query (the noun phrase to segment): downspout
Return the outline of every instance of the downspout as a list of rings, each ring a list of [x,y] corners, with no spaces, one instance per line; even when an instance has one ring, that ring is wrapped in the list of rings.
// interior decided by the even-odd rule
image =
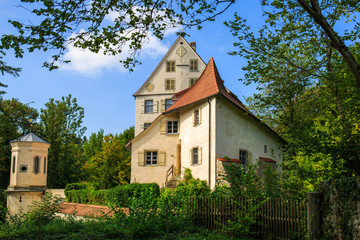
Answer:
[[[208,146],[209,152],[208,151],[209,160],[209,173],[208,171],[209,179],[209,186],[211,189],[211,105],[210,98],[208,98],[209,110],[209,127],[208,140],[209,148]]]

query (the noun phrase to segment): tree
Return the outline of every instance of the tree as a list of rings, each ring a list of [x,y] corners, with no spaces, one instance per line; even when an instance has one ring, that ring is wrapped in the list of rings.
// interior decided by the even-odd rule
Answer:
[[[2,60],[5,55],[5,52],[1,50],[0,51],[0,71],[2,76],[4,76],[6,74],[10,74],[14,76],[14,77],[18,77],[21,70],[21,68],[12,67],[8,65],[7,64],[7,63]],[[6,88],[8,86],[0,82],[0,87]],[[0,96],[6,92],[0,90]]]
[[[40,134],[40,130],[39,126],[35,121],[38,116],[37,110],[29,106],[29,104],[24,104],[20,102],[16,99],[4,100],[0,97],[0,188],[6,188],[9,183],[10,172],[11,154],[11,148],[10,141],[30,132],[31,131],[35,132],[36,134]],[[30,118],[32,121],[31,123]]]
[[[181,25],[189,26],[200,25],[203,21],[214,20],[215,16],[222,13],[233,4],[234,0],[209,1],[203,0],[183,1],[179,0],[171,1],[160,0],[156,1],[143,1],[135,0],[109,1],[95,0],[91,1],[83,0],[58,0],[52,1],[44,0],[36,1],[36,7],[33,0],[21,0],[28,5],[23,8],[30,9],[31,13],[41,18],[40,24],[26,24],[11,20],[9,21],[18,31],[20,35],[4,35],[1,40],[0,49],[14,49],[16,57],[22,57],[25,51],[23,45],[28,45],[28,51],[32,52],[37,49],[45,51],[49,49],[58,49],[59,53],[52,56],[52,62],[43,64],[53,70],[58,67],[58,62],[69,62],[60,58],[64,53],[69,44],[98,53],[103,50],[105,54],[115,55],[122,52],[124,46],[129,45],[130,55],[126,60],[122,61],[126,67],[131,69],[138,62],[135,58],[142,46],[148,39],[150,32],[162,40],[167,29]],[[110,17],[114,18],[109,21]],[[81,31],[77,32],[81,27]]]
[[[43,137],[51,144],[48,157],[48,187],[64,187],[68,183],[77,181],[82,163],[81,162],[81,151],[82,137],[87,127],[82,127],[82,120],[84,116],[84,109],[77,104],[77,100],[70,95],[59,100],[50,99],[45,105],[46,109],[41,109],[40,122],[43,129]]]
[[[126,143],[130,141],[134,136],[134,127],[131,127],[119,135],[115,135],[109,134],[104,136],[103,139],[101,150],[95,150],[94,154],[91,158],[87,160],[86,164],[84,165],[84,169],[89,172],[88,177],[89,175],[88,181],[92,182],[92,181],[100,183],[101,187],[106,188],[110,188],[116,186],[120,184],[126,184],[130,182],[131,160],[131,153],[124,147]],[[103,133],[100,131],[97,136],[99,136]],[[96,135],[92,135],[94,140]]]
[[[277,130],[288,142],[286,156],[285,167],[290,175],[295,173],[302,179],[307,179],[308,183],[313,186],[324,179],[360,173],[359,157],[360,153],[359,145],[360,141],[358,127],[360,116],[358,107],[360,102],[360,90],[356,75],[346,59],[332,38],[346,39],[350,45],[349,47],[341,46],[355,59],[359,59],[359,45],[355,41],[358,37],[358,30],[356,25],[352,31],[346,33],[341,37],[332,30],[333,37],[328,32],[329,28],[333,29],[336,23],[345,19],[352,20],[343,13],[352,14],[359,11],[357,2],[324,1],[319,6],[318,1],[311,1],[312,8],[316,8],[317,14],[325,14],[327,26],[314,24],[314,16],[296,2],[284,0],[277,1],[263,1],[267,18],[266,23],[257,34],[251,32],[244,19],[239,16],[235,16],[235,20],[226,22],[234,35],[240,40],[234,45],[240,49],[231,53],[235,55],[240,55],[249,60],[246,68],[245,83],[256,83],[259,92],[249,99],[251,106],[261,118]]]

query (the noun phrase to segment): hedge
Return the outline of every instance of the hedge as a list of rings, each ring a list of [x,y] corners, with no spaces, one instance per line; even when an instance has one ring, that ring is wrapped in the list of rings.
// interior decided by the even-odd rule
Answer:
[[[107,205],[111,203],[115,203],[119,206],[123,207],[127,207],[129,204],[129,199],[135,197],[139,197],[145,194],[147,198],[147,196],[158,197],[160,194],[160,190],[159,186],[155,183],[147,184],[134,183],[132,184],[122,185],[106,190],[92,190],[88,188],[81,184],[69,184],[65,190],[66,200],[68,202],[98,205]]]

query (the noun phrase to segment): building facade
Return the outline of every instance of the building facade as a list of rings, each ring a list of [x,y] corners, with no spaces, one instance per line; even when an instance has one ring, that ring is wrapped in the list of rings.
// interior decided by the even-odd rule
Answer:
[[[155,182],[164,187],[169,179],[169,173],[179,174],[185,168],[191,169],[193,176],[207,181],[208,185],[212,188],[221,180],[224,169],[222,165],[227,164],[225,156],[235,163],[245,165],[260,162],[274,166],[282,162],[282,145],[285,141],[269,127],[263,123],[246,108],[237,97],[226,88],[217,70],[214,60],[211,58],[199,79],[194,85],[173,95],[171,99],[173,104],[163,112],[144,130],[139,132],[133,140],[128,144],[132,149],[131,172],[131,181],[143,183]],[[144,105],[139,108],[146,108]]]
[[[205,63],[196,52],[196,42],[189,43],[182,37],[178,37],[174,43],[158,65],[149,77],[136,93],[133,94],[136,100],[135,113],[135,136],[137,135],[145,129],[163,112],[169,108],[172,104],[171,98],[175,93],[186,89],[195,83],[205,68]]]

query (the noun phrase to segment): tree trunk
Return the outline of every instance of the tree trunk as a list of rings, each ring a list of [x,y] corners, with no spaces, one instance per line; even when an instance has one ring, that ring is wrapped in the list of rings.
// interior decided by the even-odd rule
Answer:
[[[312,6],[308,5],[305,0],[297,0],[298,3],[303,7],[305,11],[309,13],[316,23],[320,25],[323,30],[330,40],[332,45],[342,56],[344,60],[354,76],[358,87],[360,90],[360,65],[356,61],[354,57],[351,53],[347,47],[330,25],[322,14],[321,9],[319,5],[318,0],[311,0]]]

